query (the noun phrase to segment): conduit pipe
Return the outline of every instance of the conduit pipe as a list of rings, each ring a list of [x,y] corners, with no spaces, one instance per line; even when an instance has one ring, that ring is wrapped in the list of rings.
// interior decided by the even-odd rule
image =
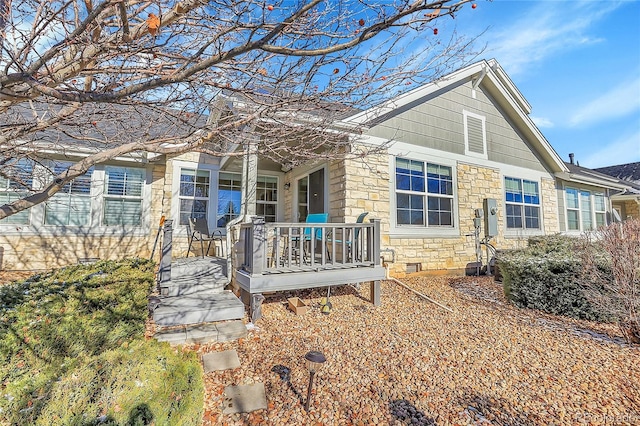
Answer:
[[[389,271],[388,265],[385,264],[385,270],[386,280],[391,281],[412,292],[422,298],[428,301],[449,312],[454,313],[453,310],[438,302],[425,295],[410,287],[406,284],[402,282],[397,279],[390,276]]]

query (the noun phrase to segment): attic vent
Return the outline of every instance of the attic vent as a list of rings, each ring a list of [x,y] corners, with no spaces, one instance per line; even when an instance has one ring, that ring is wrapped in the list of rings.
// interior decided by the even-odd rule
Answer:
[[[465,144],[465,153],[486,158],[487,156],[485,130],[485,117],[484,117],[464,111]]]

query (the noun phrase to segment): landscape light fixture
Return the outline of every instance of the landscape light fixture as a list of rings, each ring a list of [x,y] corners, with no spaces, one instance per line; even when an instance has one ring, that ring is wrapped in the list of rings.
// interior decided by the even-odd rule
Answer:
[[[325,356],[321,352],[317,351],[310,351],[303,357],[305,357],[308,370],[309,370],[310,376],[305,407],[305,409],[308,413],[309,410],[314,377],[316,372],[320,369],[322,365],[326,360]]]

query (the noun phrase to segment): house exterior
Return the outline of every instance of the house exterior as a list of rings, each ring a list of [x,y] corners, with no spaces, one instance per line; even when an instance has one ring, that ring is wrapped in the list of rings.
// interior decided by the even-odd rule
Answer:
[[[531,107],[496,61],[481,61],[369,110],[358,112],[338,123],[343,128],[361,128],[364,133],[352,135],[352,154],[375,146],[377,152],[366,156],[312,163],[290,170],[255,153],[250,159],[238,157],[220,158],[194,152],[175,156],[144,156],[120,158],[111,163],[97,166],[49,201],[0,222],[0,269],[46,269],[94,258],[117,258],[129,255],[150,256],[162,215],[173,221],[173,257],[185,257],[188,243],[187,223],[190,216],[207,217],[209,226],[226,233],[228,224],[241,215],[264,217],[266,222],[303,222],[308,214],[327,212],[332,223],[353,223],[362,212],[369,212],[367,219],[380,220],[380,251],[390,272],[398,277],[415,270],[458,271],[476,260],[475,218],[485,199],[495,200],[497,231],[490,241],[498,250],[525,246],[529,236],[567,232],[583,232],[612,218],[612,197],[630,189],[618,179],[588,176],[561,160],[529,117]],[[0,178],[0,204],[20,195],[12,181]],[[52,152],[47,158],[53,168],[70,159]],[[576,190],[579,204],[577,230],[575,200]],[[34,177],[42,165],[32,166]]]
[[[595,171],[615,178],[629,185],[623,192],[616,194],[612,197],[612,203],[613,211],[623,220],[631,218],[640,218],[640,162],[629,163],[594,169]]]

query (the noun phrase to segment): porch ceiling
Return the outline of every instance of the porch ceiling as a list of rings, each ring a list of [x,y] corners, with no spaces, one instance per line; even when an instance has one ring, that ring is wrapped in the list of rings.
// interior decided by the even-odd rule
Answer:
[[[270,159],[266,158],[258,158],[258,170],[263,171],[282,172],[282,165]],[[238,173],[242,173],[243,160],[242,156],[240,156],[231,158],[224,164],[223,169],[225,171]]]

